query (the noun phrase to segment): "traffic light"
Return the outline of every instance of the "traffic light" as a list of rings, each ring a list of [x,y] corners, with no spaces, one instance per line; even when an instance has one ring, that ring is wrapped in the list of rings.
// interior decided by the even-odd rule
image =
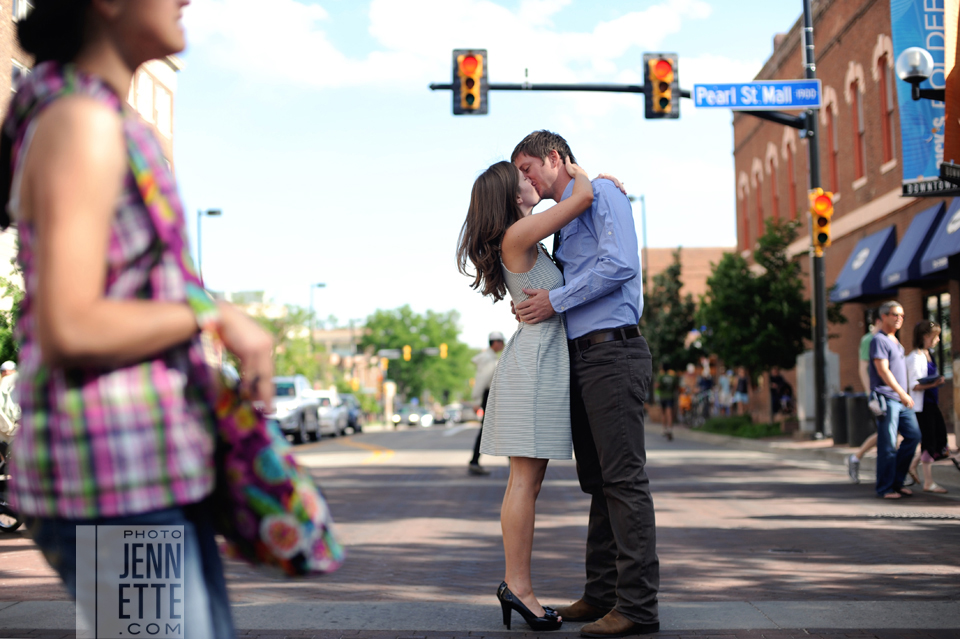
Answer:
[[[830,221],[833,214],[833,194],[830,192],[825,192],[820,188],[816,188],[809,191],[810,209],[812,219],[813,235],[813,244],[818,250],[831,245],[830,226]]]
[[[439,355],[441,359],[446,359],[448,355],[448,345],[445,343],[441,343],[439,349]]]
[[[453,51],[453,115],[471,115],[488,114],[488,82],[487,78],[488,70],[487,50],[483,49],[458,49]]]
[[[389,359],[385,357],[381,357],[380,360],[380,364],[383,371],[387,371],[389,367]]]
[[[412,350],[410,345],[404,345],[402,351],[403,361],[411,361]]]
[[[645,98],[645,119],[680,118],[680,92],[678,78],[678,55],[669,53],[648,53],[643,55]]]

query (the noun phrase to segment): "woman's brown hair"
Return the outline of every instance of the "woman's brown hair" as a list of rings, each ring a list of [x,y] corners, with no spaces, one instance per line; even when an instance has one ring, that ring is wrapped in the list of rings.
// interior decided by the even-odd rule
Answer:
[[[939,334],[941,330],[940,326],[936,323],[930,320],[922,320],[915,325],[913,333],[913,345],[914,349],[924,349],[924,338],[931,333]]]
[[[522,218],[522,213],[517,202],[519,191],[519,171],[511,162],[502,161],[492,165],[477,178],[472,189],[470,205],[460,235],[457,256],[459,270],[462,274],[475,277],[471,288],[481,290],[484,296],[493,296],[495,302],[503,299],[507,291],[501,264],[501,244],[506,231],[513,223]],[[472,263],[477,272],[472,274],[467,269],[467,261]]]

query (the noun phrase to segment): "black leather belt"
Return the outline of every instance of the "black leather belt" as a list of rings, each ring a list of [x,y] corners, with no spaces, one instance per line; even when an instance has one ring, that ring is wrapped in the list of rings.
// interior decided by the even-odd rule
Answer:
[[[580,350],[584,350],[594,345],[607,342],[616,341],[625,341],[629,339],[640,337],[641,333],[638,327],[634,326],[628,326],[611,329],[603,329],[589,333],[586,335],[573,340],[569,340],[570,344],[576,347]]]

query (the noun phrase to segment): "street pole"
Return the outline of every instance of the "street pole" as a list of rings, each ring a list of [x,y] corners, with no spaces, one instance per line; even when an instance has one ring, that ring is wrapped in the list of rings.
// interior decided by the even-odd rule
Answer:
[[[324,283],[313,283],[310,287],[310,341],[311,357],[314,352],[315,315],[314,306],[314,288],[323,288],[327,285]]]
[[[642,276],[645,282],[647,275],[647,237],[646,226],[645,203],[645,195],[629,195],[627,196],[631,203],[639,201],[641,205],[641,220],[642,238],[641,261],[641,268]]]
[[[826,395],[826,357],[827,327],[825,274],[822,249],[811,240],[813,248],[811,254],[811,274],[813,286],[812,308],[814,353],[815,415],[815,428],[818,438],[825,434]],[[817,110],[811,109],[806,112],[806,137],[808,141],[809,163],[809,189],[821,187]],[[803,0],[804,67],[806,79],[815,79],[816,75],[811,0]],[[814,232],[811,225],[811,239]]]
[[[197,211],[197,263],[198,275],[202,285],[203,285],[202,264],[202,253],[201,230],[201,220],[204,215],[211,216],[218,216],[222,215],[222,211],[219,209],[209,209],[205,211],[201,209]]]

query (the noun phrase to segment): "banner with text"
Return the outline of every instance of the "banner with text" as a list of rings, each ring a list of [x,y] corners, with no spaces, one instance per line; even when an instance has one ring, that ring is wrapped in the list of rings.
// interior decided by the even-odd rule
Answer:
[[[896,83],[902,136],[903,180],[903,196],[929,196],[946,195],[955,190],[956,186],[939,179],[939,169],[943,159],[945,123],[945,103],[928,99],[912,100],[910,83],[896,79]],[[919,47],[927,50],[934,59],[934,73],[922,88],[944,89],[946,82],[944,62],[947,37],[945,18],[945,0],[891,0],[891,15],[894,62],[906,48]]]

